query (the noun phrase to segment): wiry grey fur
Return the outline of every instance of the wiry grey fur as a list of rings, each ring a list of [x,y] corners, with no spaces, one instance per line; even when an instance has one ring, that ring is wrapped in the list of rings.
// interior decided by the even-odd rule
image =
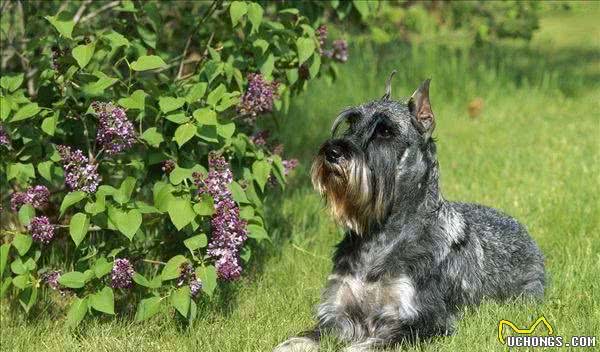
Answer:
[[[511,297],[523,296],[541,298],[544,292],[545,276],[542,254],[523,226],[514,219],[497,210],[480,205],[445,201],[439,189],[439,174],[435,143],[431,136],[435,123],[429,100],[429,81],[425,81],[407,103],[389,100],[389,89],[383,98],[344,111],[334,123],[334,134],[342,121],[349,121],[349,128],[339,137],[326,141],[315,160],[312,180],[330,204],[337,202],[337,219],[348,229],[333,258],[333,271],[328,279],[317,312],[318,324],[314,330],[280,344],[275,351],[317,351],[320,332],[329,332],[350,343],[347,351],[366,351],[408,340],[452,333],[457,313],[462,306],[478,304],[484,297],[502,300]],[[347,194],[335,195],[334,185],[341,185]]]

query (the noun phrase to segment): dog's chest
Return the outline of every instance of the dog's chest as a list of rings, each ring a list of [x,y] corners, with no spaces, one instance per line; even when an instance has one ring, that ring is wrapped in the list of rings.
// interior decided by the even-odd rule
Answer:
[[[357,275],[344,275],[332,274],[328,279],[326,294],[323,301],[324,305],[337,312],[351,316],[356,315],[366,318],[370,316],[382,314],[397,316],[401,318],[411,318],[417,314],[416,292],[413,281],[407,276],[403,275],[393,278],[386,278],[372,283]]]

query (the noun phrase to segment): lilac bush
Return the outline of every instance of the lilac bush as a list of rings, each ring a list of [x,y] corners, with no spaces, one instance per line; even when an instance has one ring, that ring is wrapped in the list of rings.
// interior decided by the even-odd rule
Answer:
[[[17,2],[7,2],[2,10],[27,24],[27,32],[15,32],[15,42],[23,43],[18,56],[4,61],[0,86],[0,144],[2,239],[0,243],[1,293],[29,312],[40,295],[37,290],[57,290],[65,310],[67,324],[75,326],[90,312],[119,315],[121,307],[136,307],[135,320],[145,320],[158,313],[175,311],[189,322],[194,321],[198,304],[210,304],[223,285],[236,285],[253,261],[251,248],[261,246],[270,234],[263,207],[272,193],[283,189],[288,175],[297,164],[276,141],[277,130],[267,131],[258,126],[285,115],[291,99],[307,87],[307,80],[323,77],[334,78],[335,64],[347,59],[347,47],[335,42],[330,46],[326,24],[313,29],[314,22],[299,12],[282,11],[284,3],[229,2],[122,2],[117,9],[103,8],[101,3],[46,2],[35,11],[17,11]],[[78,21],[72,16],[82,10]],[[191,33],[189,41],[180,34]],[[98,16],[85,17],[98,10]],[[24,303],[22,297],[34,297]]]

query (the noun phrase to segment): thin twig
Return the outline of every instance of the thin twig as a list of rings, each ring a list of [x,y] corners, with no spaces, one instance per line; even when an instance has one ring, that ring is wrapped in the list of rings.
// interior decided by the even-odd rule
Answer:
[[[186,62],[185,57],[187,56],[187,52],[190,44],[191,43],[192,35],[190,35],[187,40],[179,66],[177,77],[177,79],[181,78],[183,71],[185,60]]]
[[[94,155],[91,144],[89,140],[89,133],[86,122],[86,118],[83,115],[81,118],[84,130],[84,135],[87,146],[88,152],[89,160],[92,164],[95,160]]]
[[[182,57],[177,76],[176,80],[185,79],[182,77],[184,64],[186,55],[193,36],[200,27],[204,22],[216,9],[222,2],[224,0],[214,0],[204,14],[200,20],[192,30],[188,36]],[[214,32],[211,33],[211,37],[209,40],[209,44],[212,40],[213,35],[214,37]],[[198,61],[201,62],[202,60]]]
[[[100,13],[104,11],[108,10],[119,5],[121,1],[113,1],[109,3],[108,3],[102,7],[97,10],[92,12],[85,16],[79,21],[81,22],[85,22],[92,18],[96,16]]]
[[[208,54],[208,49],[210,46],[214,37],[214,32],[210,34],[209,40],[208,40],[204,51],[197,63],[195,69],[190,73],[182,77],[178,78],[178,80],[184,80],[194,75],[200,65],[204,59]]]
[[[166,265],[166,263],[161,261],[152,260],[148,259],[142,259],[143,262],[145,262],[153,264]]]
[[[323,259],[321,260],[329,261],[329,259],[321,256],[319,256],[308,251],[300,247],[295,244],[292,244],[292,247],[297,250],[304,253],[309,255],[318,259]]]
[[[77,24],[81,18],[87,7],[92,1],[93,0],[86,0],[82,2],[79,8],[73,18],[74,24]]]

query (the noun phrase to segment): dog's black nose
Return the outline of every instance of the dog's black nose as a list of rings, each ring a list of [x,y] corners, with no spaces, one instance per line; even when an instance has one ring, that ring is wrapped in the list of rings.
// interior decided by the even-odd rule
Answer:
[[[337,163],[340,158],[342,155],[341,148],[338,146],[332,146],[328,148],[327,148],[325,152],[325,154],[326,160],[332,163]]]

